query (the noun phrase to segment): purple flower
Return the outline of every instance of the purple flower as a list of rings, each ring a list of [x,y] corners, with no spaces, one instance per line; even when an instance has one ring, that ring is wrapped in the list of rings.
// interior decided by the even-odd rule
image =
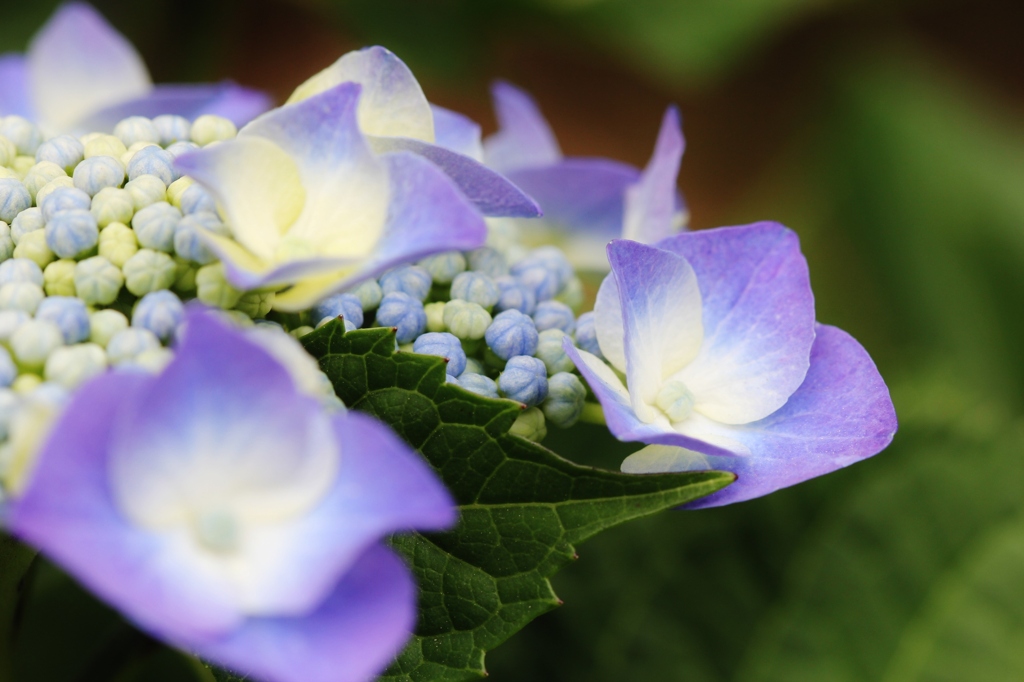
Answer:
[[[10,530],[42,551],[146,631],[207,660],[267,682],[325,682],[370,680],[394,657],[409,636],[415,620],[415,585],[403,562],[380,542],[389,533],[413,529],[438,530],[455,521],[454,503],[426,464],[382,424],[360,413],[325,413],[316,400],[298,391],[288,371],[265,350],[211,315],[192,309],[176,356],[160,375],[112,371],[83,386],[59,418],[41,450],[25,489],[10,508]]]
[[[867,353],[854,339],[839,329],[816,323],[807,267],[795,234],[778,223],[759,224],[680,234],[650,246],[626,240],[613,241],[608,248],[612,272],[599,289],[594,318],[600,350],[612,366],[627,377],[628,389],[603,361],[565,341],[565,348],[602,403],[609,428],[620,440],[646,442],[650,446],[628,457],[621,467],[629,473],[643,473],[720,468],[738,473],[738,482],[690,506],[717,506],[760,496],[872,456],[888,445],[896,429],[896,418],[887,388]]]
[[[607,270],[604,246],[610,239],[622,237],[650,243],[679,230],[686,222],[686,207],[675,186],[684,145],[677,109],[671,106],[665,113],[654,153],[643,173],[631,165],[604,158],[563,157],[553,132],[534,101],[526,92],[506,82],[497,82],[491,89],[500,129],[484,142],[485,163],[502,173],[537,200],[544,214],[544,223],[564,230],[564,248],[578,267]]]
[[[153,85],[147,69],[135,48],[92,7],[83,3],[72,2],[61,6],[35,36],[25,55],[11,54],[0,56],[0,115],[18,115],[44,125],[48,131],[111,130],[118,121],[130,115],[156,116],[162,114],[179,114],[191,119],[203,114],[214,114],[228,118],[240,126],[272,105],[267,95],[228,82],[198,85]]]

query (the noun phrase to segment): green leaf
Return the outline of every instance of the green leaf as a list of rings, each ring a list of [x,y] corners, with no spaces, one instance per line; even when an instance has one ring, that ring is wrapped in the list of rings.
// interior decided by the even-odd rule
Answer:
[[[485,675],[484,655],[541,614],[561,604],[547,579],[576,557],[574,545],[607,528],[697,499],[729,484],[733,475],[722,472],[697,472],[644,476],[633,476],[576,465],[538,445],[507,433],[522,408],[512,401],[486,399],[446,383],[443,359],[396,351],[393,329],[370,329],[344,333],[342,325],[333,322],[302,338],[305,345],[331,379],[339,396],[348,406],[371,413],[390,425],[434,466],[458,501],[462,520],[454,531],[429,535],[411,534],[393,538],[393,546],[408,558],[420,586],[420,619],[415,638],[384,677],[408,682],[473,680]]]

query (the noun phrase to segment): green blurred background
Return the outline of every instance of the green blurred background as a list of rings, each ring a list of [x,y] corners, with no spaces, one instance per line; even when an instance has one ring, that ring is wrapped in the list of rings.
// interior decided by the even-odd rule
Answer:
[[[810,265],[820,320],[849,329],[869,349],[891,387],[902,426],[892,446],[873,460],[763,499],[719,510],[668,513],[613,530],[581,547],[581,560],[554,579],[565,606],[543,617],[488,656],[492,681],[676,681],[1024,681],[1024,131],[1024,11],[1020,2],[877,0],[209,0],[96,1],[96,6],[139,47],[158,82],[234,78],[285,98],[294,86],[350,49],[375,42],[389,46],[411,65],[433,101],[465,112],[494,130],[486,86],[500,76],[533,91],[568,154],[608,156],[643,165],[652,148],[661,112],[672,101],[681,105],[688,144],[681,179],[696,229],[766,219],[781,220],[800,234]],[[17,667],[20,680],[46,682],[101,680],[188,680],[191,674],[182,660],[135,633],[50,568],[36,580]],[[546,444],[576,461],[614,467],[631,449],[591,426],[581,439],[552,434]],[[56,2],[2,3],[0,51],[22,48]]]

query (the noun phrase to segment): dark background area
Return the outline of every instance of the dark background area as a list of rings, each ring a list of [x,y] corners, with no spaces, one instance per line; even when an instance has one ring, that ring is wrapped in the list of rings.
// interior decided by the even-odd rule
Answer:
[[[865,344],[891,386],[902,427],[892,447],[871,461],[763,499],[713,511],[667,513],[610,531],[580,548],[581,560],[554,579],[565,606],[541,618],[487,657],[492,681],[758,681],[1024,680],[1024,174],[1024,10],[1019,2],[877,0],[236,0],[94,3],[140,49],[158,83],[231,78],[285,98],[297,84],[350,49],[379,42],[409,63],[432,101],[473,116],[488,132],[494,129],[487,88],[492,78],[503,77],[533,92],[569,155],[609,156],[642,166],[650,153],[664,106],[680,104],[688,143],[680,182],[697,229],[775,218],[798,231],[809,260],[820,321],[843,326]],[[25,680],[186,680],[192,675],[181,660],[141,639],[53,570],[39,576],[19,667]],[[544,444],[576,461],[614,467],[634,448],[616,443],[597,427],[579,427],[586,433],[552,434]],[[52,2],[0,3],[0,51],[20,50],[56,4]],[[124,651],[134,652],[135,667],[111,669]]]

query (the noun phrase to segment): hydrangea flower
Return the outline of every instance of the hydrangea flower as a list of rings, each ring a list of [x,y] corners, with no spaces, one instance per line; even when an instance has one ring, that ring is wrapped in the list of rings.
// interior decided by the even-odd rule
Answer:
[[[51,431],[8,514],[9,530],[36,547],[147,632],[212,662],[267,682],[368,681],[381,670],[407,641],[415,621],[415,586],[407,567],[381,540],[388,534],[412,529],[439,530],[455,521],[453,501],[428,466],[380,422],[359,413],[327,412],[298,390],[287,370],[261,347],[207,313],[191,311],[179,352],[158,376],[136,371],[110,371],[79,388]]]
[[[675,187],[684,145],[678,110],[671,106],[664,115],[654,153],[643,173],[633,166],[609,159],[564,157],[553,132],[534,101],[528,93],[506,82],[497,82],[491,89],[500,130],[484,141],[485,163],[502,173],[537,200],[543,211],[543,220],[532,223],[518,222],[526,231],[542,229],[544,241],[550,241],[553,229],[564,241],[563,247],[578,268],[608,270],[604,247],[608,240],[620,237],[651,243],[680,229],[688,220],[685,203]]]
[[[268,109],[272,104],[265,94],[227,82],[201,85],[153,85],[144,63],[135,48],[88,4],[72,2],[61,6],[35,36],[25,55],[9,54],[0,56],[0,114],[19,116],[38,123],[50,134],[65,131],[111,131],[117,122],[131,115],[154,116],[176,114],[192,119],[204,114],[214,114],[228,118],[240,125]]]
[[[241,130],[236,139],[178,157],[177,167],[207,187],[223,208],[234,234],[234,240],[207,232],[208,244],[224,262],[230,283],[242,290],[294,284],[275,298],[275,308],[288,311],[302,310],[331,294],[394,267],[441,251],[473,249],[481,245],[487,232],[481,216],[444,174],[428,161],[410,152],[373,153],[358,126],[361,85],[347,82],[297,103],[266,113]]]
[[[294,104],[346,82],[357,82],[364,88],[358,111],[359,126],[377,153],[405,150],[421,155],[442,169],[483,213],[488,216],[537,217],[541,213],[535,201],[502,175],[483,165],[479,126],[464,116],[430,104],[408,66],[386,48],[374,46],[343,55],[337,62],[310,78],[296,89],[286,104]]]
[[[627,377],[626,386],[605,362],[565,341],[565,347],[603,406],[608,426],[617,439],[651,444],[625,460],[621,469],[632,474],[718,468],[736,473],[739,480],[724,490],[692,503],[693,507],[716,506],[753,498],[848,465],[879,452],[891,441],[897,422],[887,388],[865,350],[844,331],[816,322],[807,266],[794,233],[775,222],[752,225],[680,234],[652,246],[625,240],[614,241],[607,247],[612,272],[600,288],[594,314],[599,347],[612,366]]]

